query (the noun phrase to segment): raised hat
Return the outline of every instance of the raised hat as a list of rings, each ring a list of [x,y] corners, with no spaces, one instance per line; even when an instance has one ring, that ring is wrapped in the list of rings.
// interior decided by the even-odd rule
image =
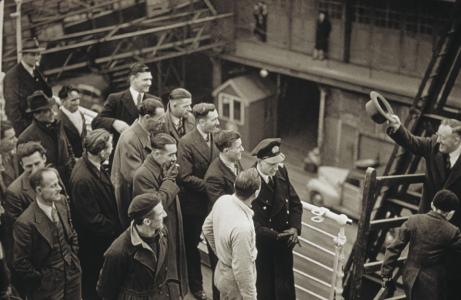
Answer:
[[[266,160],[271,163],[282,163],[285,159],[285,155],[280,151],[281,139],[279,138],[269,138],[261,140],[252,151],[251,154],[257,158]]]
[[[27,104],[28,106],[26,110],[26,113],[31,113],[43,110],[51,109],[54,104],[55,104],[54,100],[46,95],[43,91],[39,90],[37,90],[29,96],[27,98]]]
[[[387,100],[380,94],[374,91],[370,91],[370,96],[371,100],[368,101],[365,106],[365,109],[367,113],[373,121],[379,124],[383,123],[387,120],[389,120],[390,115],[393,115],[394,113],[391,106]]]
[[[44,51],[45,49],[45,47],[41,47],[39,42],[36,37],[31,40],[28,40],[24,42],[23,43],[21,53],[39,53]]]
[[[152,211],[153,208],[158,205],[161,201],[159,196],[157,192],[147,193],[141,194],[133,198],[128,208],[128,217],[131,219],[135,219],[142,218]]]

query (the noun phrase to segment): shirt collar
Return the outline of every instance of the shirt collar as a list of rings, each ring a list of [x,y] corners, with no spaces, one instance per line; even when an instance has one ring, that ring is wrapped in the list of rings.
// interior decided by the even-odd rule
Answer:
[[[139,245],[149,251],[153,252],[153,249],[140,237],[133,220],[130,225],[130,232],[131,242],[134,247],[139,246]]]
[[[53,202],[51,206],[41,203],[37,198],[36,202],[39,207],[46,215],[51,221],[53,221],[52,216],[52,208],[56,206],[54,204]]]
[[[179,118],[175,116],[170,112],[170,116],[172,121],[175,126],[178,126],[180,120]]]
[[[22,60],[21,59],[21,63],[22,65],[31,76],[34,77],[34,68],[32,68],[28,65]]]
[[[79,110],[74,111],[76,112],[71,112],[68,110],[67,110],[62,104],[60,108],[66,115],[75,116],[80,116],[80,114]]]
[[[234,169],[236,168],[235,163],[232,162],[226,159],[224,155],[223,156],[221,152],[219,155],[220,160],[222,161],[224,165],[233,171],[237,171]]]
[[[143,93],[139,93],[139,92],[135,90],[130,86],[129,90],[131,95],[132,95],[133,101],[135,101],[135,103],[136,103],[138,95],[139,94],[143,95]]]
[[[197,127],[196,127],[198,131],[205,141],[209,140],[208,139],[209,134],[203,132],[199,127],[198,125]]]
[[[252,218],[254,214],[254,211],[249,207],[245,204],[244,205],[243,201],[238,198],[234,193],[232,196],[233,201],[246,213],[244,214],[246,214]]]
[[[449,154],[450,161],[452,168],[458,159],[461,153],[461,144],[460,144],[457,149],[450,153]]]
[[[266,184],[269,183],[269,176],[262,173],[262,171],[261,171],[258,163],[256,166],[256,168],[258,172],[265,182]]]

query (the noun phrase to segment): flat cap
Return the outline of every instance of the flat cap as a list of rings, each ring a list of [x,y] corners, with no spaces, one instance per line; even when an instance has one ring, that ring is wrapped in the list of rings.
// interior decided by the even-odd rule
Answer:
[[[266,160],[271,163],[282,163],[285,159],[285,155],[280,151],[281,139],[279,138],[269,138],[261,140],[252,151],[251,154],[262,160]]]
[[[457,210],[459,206],[459,200],[456,194],[455,194],[451,191],[443,189],[443,190],[438,191],[435,195],[433,199],[433,205],[444,212],[448,212],[453,210]]]
[[[158,193],[144,193],[134,197],[129,206],[128,211],[128,215],[130,219],[136,219],[141,218],[145,216],[152,211],[152,209],[160,203],[161,203],[160,196],[159,198]]]

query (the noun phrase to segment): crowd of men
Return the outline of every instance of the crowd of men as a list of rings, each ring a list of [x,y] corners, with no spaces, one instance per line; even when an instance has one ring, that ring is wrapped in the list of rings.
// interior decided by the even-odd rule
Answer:
[[[198,247],[203,235],[208,247],[209,258],[214,272],[213,299],[295,299],[292,251],[301,232],[302,205],[290,182],[284,163],[285,157],[280,150],[281,140],[276,138],[263,139],[251,152],[257,159],[257,163],[244,171],[241,162],[243,147],[239,132],[219,128],[218,111],[212,103],[198,103],[192,106],[192,94],[183,88],[172,89],[166,105],[157,97],[148,93],[153,77],[147,66],[137,63],[130,67],[130,87],[122,92],[109,94],[102,110],[92,121],[90,131],[79,109],[80,92],[72,86],[63,86],[59,92],[60,106],[55,102],[49,86],[37,67],[42,49],[37,43],[24,46],[21,61],[6,74],[4,82],[7,119],[0,122],[1,155],[0,192],[1,237],[0,254],[0,299],[182,299],[188,292],[198,299],[207,299],[203,289],[200,253]]]

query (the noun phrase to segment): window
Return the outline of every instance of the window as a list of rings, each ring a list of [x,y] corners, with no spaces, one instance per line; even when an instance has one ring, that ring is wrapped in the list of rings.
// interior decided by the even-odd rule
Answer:
[[[224,93],[220,93],[218,97],[218,108],[221,119],[233,122],[241,126],[244,122],[244,109],[241,100],[231,95]]]
[[[318,7],[319,11],[326,11],[330,19],[342,19],[342,17],[343,5],[341,1],[335,0],[320,0],[318,4]]]

